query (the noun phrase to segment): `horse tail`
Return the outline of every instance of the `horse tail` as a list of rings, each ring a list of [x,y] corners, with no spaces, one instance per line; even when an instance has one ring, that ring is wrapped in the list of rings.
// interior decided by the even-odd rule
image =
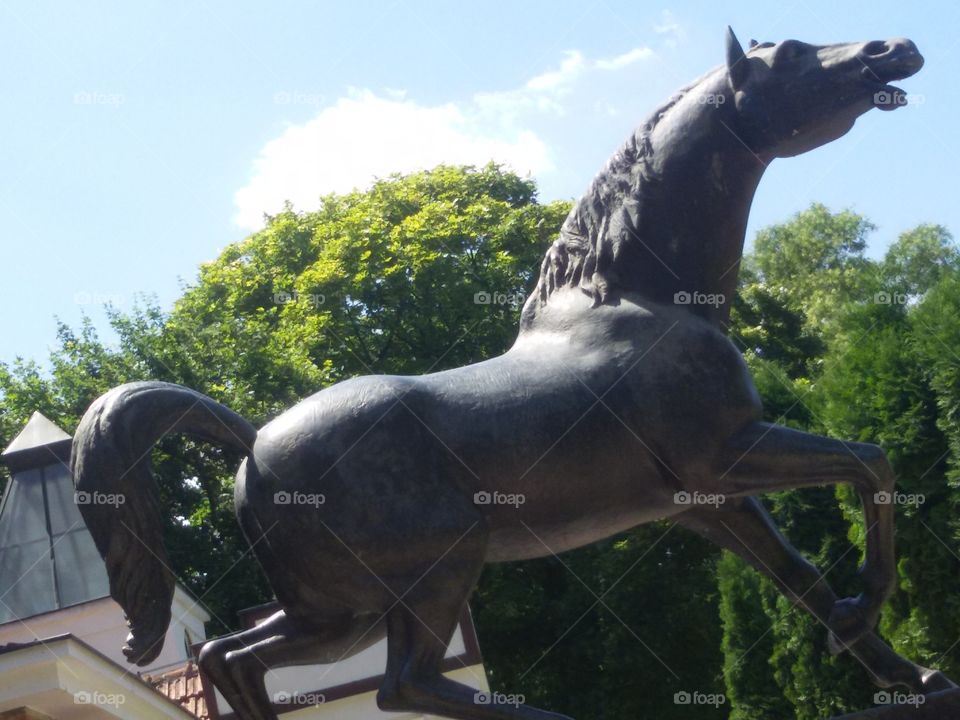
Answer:
[[[179,431],[249,454],[258,431],[242,417],[206,396],[178,385],[160,382],[135,382],[116,387],[95,400],[81,420],[72,443],[71,468],[80,512],[106,565],[111,595],[124,610],[130,632],[123,651],[130,662],[146,666],[160,654],[171,617],[175,581],[163,544],[159,494],[150,463],[150,450],[162,437]]]

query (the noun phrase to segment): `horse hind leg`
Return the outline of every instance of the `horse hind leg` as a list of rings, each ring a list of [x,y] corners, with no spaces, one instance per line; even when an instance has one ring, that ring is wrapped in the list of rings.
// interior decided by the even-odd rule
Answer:
[[[227,660],[228,653],[244,647],[246,642],[254,642],[260,638],[260,634],[256,632],[258,628],[211,640],[204,644],[198,656],[198,666],[202,675],[221,693],[235,713],[238,720],[274,720],[274,716],[266,714],[263,707],[258,707],[248,696],[250,690],[236,681]],[[271,713],[273,708],[268,708]]]
[[[485,533],[476,532],[463,538],[424,575],[411,574],[408,589],[398,595],[396,602],[387,614],[388,659],[385,677],[377,697],[378,706],[385,711],[412,712],[466,720],[571,720],[564,716],[520,705],[496,704],[481,698],[475,689],[442,676],[442,663],[460,614],[483,565],[486,546]]]
[[[818,570],[797,551],[778,530],[769,514],[755,497],[731,499],[717,509],[704,507],[688,511],[676,517],[677,522],[723,548],[735,553],[760,572],[770,578],[786,596],[809,612],[830,630],[831,616],[838,599]],[[913,692],[926,693],[953,687],[953,683],[940,673],[915,664],[897,654],[873,632],[869,632],[844,647],[867,669],[875,684],[881,687],[905,686]]]
[[[239,720],[277,720],[273,706],[274,702],[267,693],[265,679],[272,669],[292,665],[331,664],[357,653],[383,638],[385,627],[384,618],[373,615],[353,615],[347,611],[318,622],[294,621],[281,610],[255,628],[211,641],[203,647],[198,662],[201,670],[223,695]]]

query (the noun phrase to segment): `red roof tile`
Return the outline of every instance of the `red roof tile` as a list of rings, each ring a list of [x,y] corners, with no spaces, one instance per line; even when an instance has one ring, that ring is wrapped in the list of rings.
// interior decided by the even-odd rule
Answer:
[[[198,668],[192,660],[182,667],[153,676],[144,674],[143,680],[154,687],[157,691],[171,699],[189,713],[201,720],[210,720],[211,716],[208,711],[204,697]]]

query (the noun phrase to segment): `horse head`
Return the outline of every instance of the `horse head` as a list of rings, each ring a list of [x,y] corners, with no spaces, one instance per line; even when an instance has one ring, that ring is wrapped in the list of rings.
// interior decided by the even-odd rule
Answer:
[[[812,45],[795,40],[758,44],[754,42],[746,53],[728,27],[726,57],[727,74],[738,119],[737,135],[759,156],[786,157],[798,155],[837,139],[850,130],[858,117],[874,107],[890,111],[906,103],[906,93],[889,83],[909,77],[919,71],[924,61],[913,42],[905,38],[825,45]]]
[[[725,325],[736,289],[737,276],[752,199],[765,169],[774,158],[796,156],[837,139],[849,131],[858,117],[874,107],[890,110],[905,104],[906,93],[889,83],[914,75],[925,62],[912,41],[904,39],[823,45],[788,40],[778,43],[753,43],[746,53],[728,28],[725,66],[718,67],[670,97],[621,146],[572,210],[543,261],[537,292],[524,310],[522,328],[531,327],[540,306],[558,289],[574,285],[593,297],[595,305],[615,302],[619,294],[630,290],[653,302],[670,303],[695,291],[720,299],[715,303],[690,304],[687,310],[712,322]]]

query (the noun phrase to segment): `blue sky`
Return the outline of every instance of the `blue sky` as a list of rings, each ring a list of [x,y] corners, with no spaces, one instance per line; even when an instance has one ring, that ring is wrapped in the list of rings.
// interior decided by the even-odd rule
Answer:
[[[543,200],[576,197],[631,129],[674,90],[723,60],[723,31],[729,22],[743,41],[795,38],[815,43],[910,36],[928,60],[921,74],[902,83],[917,103],[892,113],[871,112],[842,140],[800,158],[774,162],[755,199],[748,241],[757,228],[785,219],[814,200],[864,213],[879,226],[870,253],[879,255],[898,233],[922,222],[936,222],[960,233],[960,202],[955,198],[960,151],[957,139],[960,5],[950,2],[750,2],[524,1],[471,3],[357,0],[338,3],[92,3],[5,2],[0,5],[0,128],[0,244],[5,272],[0,288],[1,362],[20,356],[44,361],[55,338],[55,316],[75,326],[85,312],[104,329],[103,301],[130,308],[138,292],[154,296],[167,308],[202,263],[252,230],[285,197],[307,210],[320,193],[365,184],[371,176],[447,162],[483,162],[491,157],[537,177]]]

